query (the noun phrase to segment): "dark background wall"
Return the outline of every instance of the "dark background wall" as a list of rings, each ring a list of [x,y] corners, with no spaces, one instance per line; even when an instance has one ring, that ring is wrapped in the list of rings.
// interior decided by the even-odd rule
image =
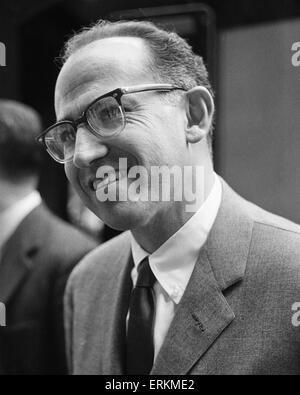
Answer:
[[[214,63],[211,71],[217,93],[218,118],[215,142],[215,158],[217,170],[244,196],[271,210],[300,222],[300,212],[298,208],[300,183],[298,177],[300,166],[299,156],[300,144],[298,108],[299,92],[299,71],[290,66],[290,40],[300,41],[300,0],[283,0],[279,1],[263,0],[205,0],[215,16],[213,23],[219,47],[214,48]],[[0,96],[22,100],[36,108],[42,115],[46,126],[54,121],[53,100],[54,84],[60,68],[56,60],[66,38],[75,30],[119,10],[138,8],[143,16],[142,8],[197,3],[197,1],[131,0],[124,2],[113,0],[108,1],[96,0],[0,0],[0,41],[7,45],[7,67],[0,69]],[[43,173],[41,187],[51,208],[66,219],[67,187],[62,167],[47,159]],[[203,50],[209,52],[213,44],[211,40]]]
[[[219,166],[227,181],[244,196],[269,210],[300,223],[300,104],[300,67],[295,67],[292,63],[292,44],[300,41],[300,17],[293,19],[237,28],[224,31],[220,36],[219,53],[220,69],[218,143]]]

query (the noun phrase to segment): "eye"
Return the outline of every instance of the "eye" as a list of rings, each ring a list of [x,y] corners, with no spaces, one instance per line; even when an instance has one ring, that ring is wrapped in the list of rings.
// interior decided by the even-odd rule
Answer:
[[[64,129],[66,130],[62,130],[60,135],[60,139],[62,143],[67,143],[76,141],[75,140],[75,135],[73,131],[69,129]]]
[[[119,116],[119,107],[115,106],[110,106],[112,107],[107,107],[101,110],[101,115],[100,113],[101,118],[112,119],[117,118],[115,117]]]

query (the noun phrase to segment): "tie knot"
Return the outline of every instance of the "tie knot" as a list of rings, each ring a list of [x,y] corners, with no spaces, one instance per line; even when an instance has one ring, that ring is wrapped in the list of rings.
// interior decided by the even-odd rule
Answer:
[[[154,285],[156,281],[156,279],[150,267],[149,260],[148,258],[145,258],[141,263],[138,268],[138,277],[136,287],[152,288]]]

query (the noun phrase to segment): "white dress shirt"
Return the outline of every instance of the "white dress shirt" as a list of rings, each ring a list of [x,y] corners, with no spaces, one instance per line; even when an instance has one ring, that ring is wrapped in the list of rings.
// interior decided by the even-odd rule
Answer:
[[[208,197],[200,208],[186,224],[168,240],[156,251],[150,255],[140,246],[132,235],[131,244],[134,266],[131,275],[134,287],[137,281],[137,267],[147,256],[149,259],[150,266],[157,280],[154,289],[156,304],[155,311],[154,334],[155,360],[159,352],[166,336],[171,323],[175,315],[176,307],[180,302],[189,282],[199,255],[200,250],[205,243],[214,223],[221,203],[222,193],[222,186],[219,177],[215,174],[215,183]]]
[[[21,200],[14,204],[2,213],[0,213],[0,260],[1,258],[1,251],[6,242],[7,242],[25,218],[28,215],[38,206],[41,204],[42,200],[38,191],[34,191]]]

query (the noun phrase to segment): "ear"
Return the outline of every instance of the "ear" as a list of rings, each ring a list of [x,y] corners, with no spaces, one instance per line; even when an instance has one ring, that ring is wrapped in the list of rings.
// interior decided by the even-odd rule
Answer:
[[[210,92],[204,87],[199,86],[192,89],[186,93],[187,103],[187,107],[186,109],[188,122],[186,128],[186,134],[187,142],[194,144],[199,142],[208,135],[212,125],[215,108],[213,98]]]

